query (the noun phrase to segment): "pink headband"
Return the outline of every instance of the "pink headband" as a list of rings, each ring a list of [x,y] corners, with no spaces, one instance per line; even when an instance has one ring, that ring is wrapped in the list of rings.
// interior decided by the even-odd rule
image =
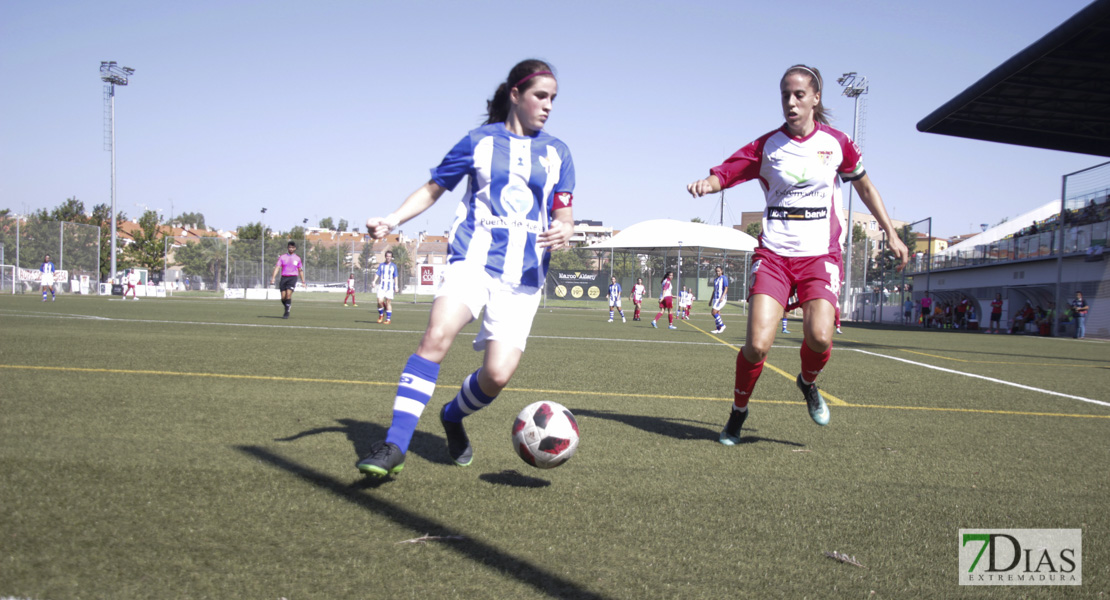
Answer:
[[[522,84],[532,78],[537,76],[546,75],[554,75],[549,71],[539,71],[528,75],[524,77],[514,84],[511,88],[518,88]]]

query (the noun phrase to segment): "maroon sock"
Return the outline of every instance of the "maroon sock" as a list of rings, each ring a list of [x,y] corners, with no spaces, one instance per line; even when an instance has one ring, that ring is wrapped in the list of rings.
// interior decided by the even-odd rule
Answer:
[[[831,345],[824,353],[819,353],[809,348],[808,344],[803,343],[800,352],[802,372],[802,378],[806,381],[813,383],[829,360],[831,353]]]
[[[746,408],[750,395],[755,386],[762,371],[765,360],[755,364],[749,363],[741,350],[738,354],[736,363],[734,397],[734,405],[739,408]]]

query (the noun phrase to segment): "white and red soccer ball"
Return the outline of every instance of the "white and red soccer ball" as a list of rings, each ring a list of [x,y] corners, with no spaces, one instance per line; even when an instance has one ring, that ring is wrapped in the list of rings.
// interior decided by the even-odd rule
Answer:
[[[560,466],[572,457],[578,447],[579,439],[578,425],[572,413],[562,405],[549,401],[540,401],[529,405],[520,412],[512,427],[512,442],[517,453],[526,462],[534,467],[548,469]]]

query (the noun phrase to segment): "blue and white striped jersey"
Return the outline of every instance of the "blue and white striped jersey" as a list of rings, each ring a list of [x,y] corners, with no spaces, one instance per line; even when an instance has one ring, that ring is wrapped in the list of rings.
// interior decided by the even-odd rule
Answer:
[[[53,275],[55,271],[55,267],[54,263],[48,261],[43,263],[40,267],[40,272],[44,274]]]
[[[398,271],[396,263],[383,263],[379,264],[376,273],[379,280],[379,291],[386,292],[390,291],[397,292],[396,287]]]
[[[712,299],[715,301],[720,299],[723,297],[725,290],[729,285],[729,281],[726,275],[722,275],[715,279]]]
[[[550,227],[555,194],[572,194],[575,183],[574,167],[569,149],[563,142],[541,130],[531,137],[520,136],[510,133],[502,122],[482,126],[468,133],[431,172],[432,181],[451,191],[464,177],[468,177],[467,189],[459,205],[449,236],[449,262],[470,261],[483,266],[489,274],[507,283],[536,287],[544,284],[550,255],[538,246],[537,236]]]
[[[622,289],[619,283],[612,283],[608,289],[608,297],[611,299],[618,299],[621,297]]]

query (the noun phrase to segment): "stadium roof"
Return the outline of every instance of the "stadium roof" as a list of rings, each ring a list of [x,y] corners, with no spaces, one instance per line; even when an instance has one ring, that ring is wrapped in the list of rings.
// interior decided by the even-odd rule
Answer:
[[[1095,0],[1058,27],[1008,60],[960,94],[917,123],[919,131],[1018,145],[1110,157],[1110,113],[1106,109],[1110,104],[1110,0]]]
[[[637,223],[621,231],[606,241],[589,246],[590,249],[636,249],[645,253],[680,248],[745,252],[754,251],[757,242],[752,236],[732,228],[685,221],[666,219],[658,219]]]

